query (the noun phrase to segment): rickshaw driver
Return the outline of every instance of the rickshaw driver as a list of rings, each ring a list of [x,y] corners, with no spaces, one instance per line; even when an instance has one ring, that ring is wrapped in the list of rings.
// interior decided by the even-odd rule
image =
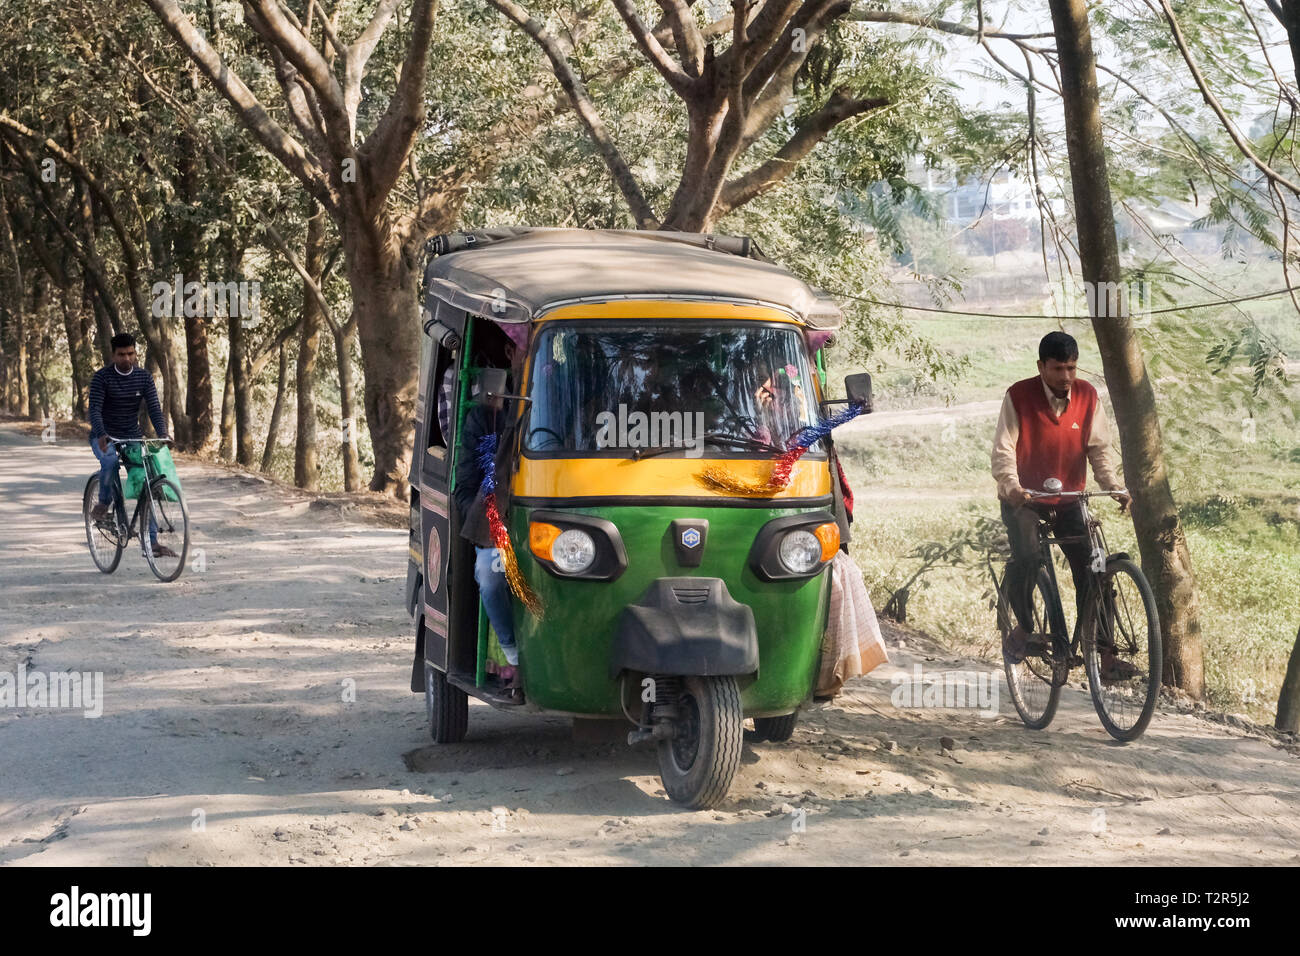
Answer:
[[[473,542],[476,548],[474,573],[485,611],[509,666],[499,673],[509,690],[517,687],[519,658],[515,636],[510,595],[502,561],[491,539],[484,499],[480,492],[483,476],[477,457],[478,444],[483,437],[496,432],[499,436],[509,414],[475,402],[467,411],[463,422],[455,468],[455,487],[453,495],[462,516],[461,536]],[[518,381],[522,354],[513,341],[503,335],[505,360],[510,371],[507,391]],[[485,363],[486,367],[498,367],[490,357]],[[498,499],[504,487],[498,487]]]
[[[1121,487],[1109,455],[1109,426],[1105,408],[1091,383],[1076,381],[1078,352],[1077,340],[1065,332],[1055,331],[1044,336],[1039,345],[1038,376],[1015,383],[1004,396],[993,444],[992,473],[997,483],[1003,521],[1007,528],[1013,556],[1007,565],[1005,583],[1017,624],[1007,637],[1003,651],[1017,663],[1033,649],[1026,625],[1033,626],[1028,603],[1030,576],[1038,566],[1037,526],[1043,513],[1028,506],[1032,499],[1020,481],[1039,487],[1049,477],[1060,477],[1066,491],[1084,490],[1089,462],[1098,485],[1107,492]],[[1080,503],[1075,499],[1051,510],[1052,533],[1063,541],[1059,544],[1069,563],[1076,590],[1076,604],[1081,613],[1089,580],[1087,571],[1090,551]],[[1109,676],[1132,665],[1115,657],[1113,648],[1102,648],[1102,673]],[[1112,495],[1127,510],[1130,499],[1127,494]]]
[[[779,366],[754,393],[756,405],[766,423],[758,426],[756,434],[761,440],[779,445],[791,435],[774,434],[781,431],[790,431],[791,422],[803,423],[808,421],[807,406],[797,367],[793,365]]]

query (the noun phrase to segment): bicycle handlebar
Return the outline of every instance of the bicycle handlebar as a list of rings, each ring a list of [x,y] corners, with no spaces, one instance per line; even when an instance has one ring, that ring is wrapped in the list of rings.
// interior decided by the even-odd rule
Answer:
[[[1048,498],[1077,498],[1110,497],[1116,495],[1128,495],[1127,489],[1114,489],[1116,490],[1091,492],[1087,491],[1075,492],[1043,492],[1027,491],[1031,499]]]
[[[142,438],[138,439],[130,438],[114,438],[111,436],[104,436],[108,438],[109,442],[114,444],[137,443],[147,444],[150,443],[165,443],[169,444],[173,442],[173,439],[169,437],[163,438]]]

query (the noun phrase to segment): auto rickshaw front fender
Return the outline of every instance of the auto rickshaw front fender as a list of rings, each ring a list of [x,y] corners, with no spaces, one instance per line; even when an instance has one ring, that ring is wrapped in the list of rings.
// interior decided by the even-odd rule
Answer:
[[[616,677],[624,671],[675,676],[746,676],[758,674],[759,654],[756,626],[752,608],[733,599],[722,579],[714,577],[664,577],[656,579],[637,603],[626,606],[620,616],[611,652],[610,677]]]

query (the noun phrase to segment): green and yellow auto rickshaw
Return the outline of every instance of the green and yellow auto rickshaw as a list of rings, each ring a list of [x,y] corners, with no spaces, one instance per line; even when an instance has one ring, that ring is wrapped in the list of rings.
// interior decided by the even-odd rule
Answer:
[[[411,690],[425,693],[431,734],[440,743],[459,742],[467,732],[469,696],[507,706],[491,675],[496,649],[474,579],[474,546],[461,536],[454,491],[459,431],[474,401],[502,409],[492,485],[515,568],[513,614],[525,711],[630,721],[629,742],[656,742],[664,787],[671,799],[700,809],[723,799],[740,761],[745,717],[761,739],[788,740],[800,707],[812,701],[829,604],[831,559],[846,540],[848,525],[839,472],[825,424],[837,407],[870,408],[870,376],[849,376],[846,401],[828,402],[821,348],[842,319],[838,305],[762,255],[748,238],[690,234],[514,228],[438,236],[424,277],[423,356],[413,463],[407,602],[417,635]],[[516,380],[509,386],[496,349],[503,335],[519,346]]]

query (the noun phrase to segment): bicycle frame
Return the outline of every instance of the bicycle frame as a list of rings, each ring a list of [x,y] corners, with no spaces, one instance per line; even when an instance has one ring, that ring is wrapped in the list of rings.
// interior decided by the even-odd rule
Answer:
[[[1110,554],[1100,520],[1092,515],[1087,502],[1091,497],[1110,496],[1113,492],[1064,492],[1060,493],[1034,493],[1034,497],[1072,498],[1078,501],[1090,549],[1090,556],[1086,573],[1091,577],[1091,595],[1096,596],[1103,594],[1102,587]],[[1048,609],[1050,615],[1055,615],[1063,633],[1072,630],[1065,625],[1064,607],[1060,599],[1060,590],[1050,546],[1083,541],[1083,536],[1056,537],[1044,532],[1047,516],[1040,513],[1039,534],[1039,558],[1041,565],[1046,567],[1052,586],[1054,606]],[[1077,655],[1082,636],[1081,619],[1066,639],[1066,645],[1071,656]],[[1053,505],[1048,512],[1056,509]]]

